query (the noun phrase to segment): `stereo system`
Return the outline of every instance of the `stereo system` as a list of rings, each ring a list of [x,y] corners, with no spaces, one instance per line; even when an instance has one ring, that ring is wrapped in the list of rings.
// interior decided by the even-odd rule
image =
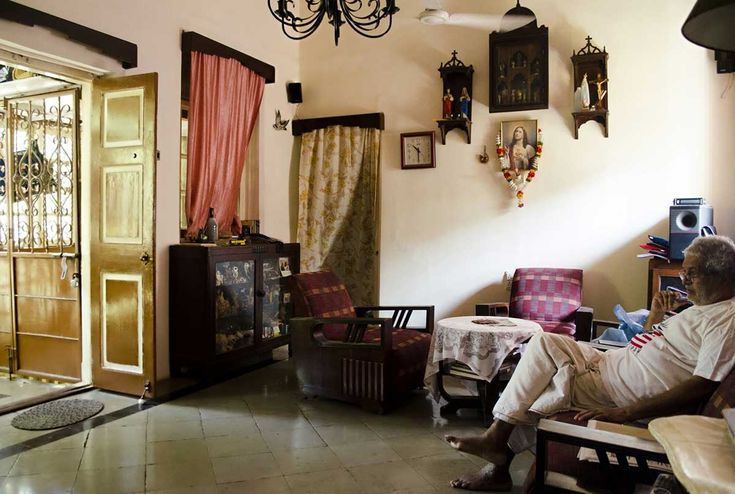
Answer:
[[[669,230],[669,258],[672,260],[683,260],[683,250],[690,245],[693,240],[700,235],[701,227],[713,227],[713,208],[707,204],[703,198],[676,198],[674,204],[670,207]]]

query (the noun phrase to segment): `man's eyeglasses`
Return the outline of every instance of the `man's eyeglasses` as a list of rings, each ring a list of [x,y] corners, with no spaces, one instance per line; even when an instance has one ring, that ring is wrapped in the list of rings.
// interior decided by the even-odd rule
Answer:
[[[687,280],[687,279],[692,281],[696,279],[701,276],[701,273],[694,269],[682,269],[678,272],[679,276],[682,281]]]

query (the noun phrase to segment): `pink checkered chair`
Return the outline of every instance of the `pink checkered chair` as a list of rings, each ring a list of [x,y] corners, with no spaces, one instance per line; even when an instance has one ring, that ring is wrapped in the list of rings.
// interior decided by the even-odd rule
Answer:
[[[303,393],[356,403],[369,410],[382,413],[394,407],[402,400],[408,397],[413,389],[421,388],[434,324],[434,306],[386,306],[354,307],[350,296],[343,282],[331,271],[294,274],[290,279],[295,318],[291,319],[291,346],[296,370]],[[410,322],[420,327],[409,327]],[[411,321],[415,314],[417,322]],[[382,313],[391,317],[380,317]]]
[[[579,269],[549,268],[519,268],[514,272],[509,303],[485,303],[476,305],[476,315],[492,315],[512,317],[535,321],[547,332],[569,335],[578,340],[589,341],[592,334],[592,324],[593,314],[592,309],[581,305],[583,271]]]

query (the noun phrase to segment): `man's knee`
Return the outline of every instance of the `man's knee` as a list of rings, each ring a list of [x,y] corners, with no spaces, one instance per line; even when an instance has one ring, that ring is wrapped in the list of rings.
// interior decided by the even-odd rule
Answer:
[[[542,331],[534,335],[529,342],[526,352],[538,350],[546,351],[550,348],[557,348],[566,344],[570,341],[574,341],[569,336],[545,332]]]

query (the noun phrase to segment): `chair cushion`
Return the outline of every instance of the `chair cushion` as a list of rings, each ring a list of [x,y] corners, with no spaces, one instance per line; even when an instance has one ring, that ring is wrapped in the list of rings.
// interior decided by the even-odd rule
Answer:
[[[735,407],[735,367],[720,384],[704,407],[702,414],[709,417],[722,418],[722,410],[726,408],[731,408]]]
[[[570,321],[573,317],[576,310],[581,306],[582,294],[582,270],[578,269],[544,268],[519,268],[515,272],[512,284],[510,306],[510,316],[525,319],[551,321]]]
[[[351,298],[343,282],[334,273],[327,271],[314,272],[295,274],[291,276],[292,298],[294,302],[294,314],[299,317],[334,318],[338,317],[347,318],[354,318],[356,315]],[[346,325],[325,325],[322,330],[325,337],[332,340],[344,340]]]
[[[544,332],[568,335],[571,336],[575,334],[576,330],[575,323],[571,322],[550,321],[536,320],[532,320],[541,326]]]
[[[394,329],[392,335],[392,353],[391,357],[396,370],[394,379],[395,389],[403,391],[413,389],[422,383],[431,340],[431,334],[409,329]],[[367,343],[379,343],[381,338],[379,327],[370,327],[365,334],[362,340]]]

